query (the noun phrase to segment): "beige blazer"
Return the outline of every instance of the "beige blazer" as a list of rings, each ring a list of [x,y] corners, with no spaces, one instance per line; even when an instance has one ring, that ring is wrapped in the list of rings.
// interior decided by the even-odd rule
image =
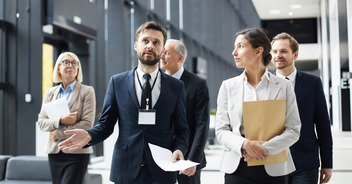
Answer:
[[[71,136],[63,133],[66,130],[79,128],[80,129],[88,129],[92,127],[95,119],[96,103],[95,93],[93,87],[81,84],[80,82],[77,82],[73,91],[71,94],[68,104],[70,112],[77,112],[77,122],[73,125],[60,127],[59,122],[60,118],[49,119],[44,110],[43,105],[39,114],[38,121],[38,125],[41,130],[50,132],[51,131],[56,130],[57,135],[59,140],[53,141],[49,138],[46,148],[46,153],[50,154],[54,154],[59,152],[58,145],[61,141],[65,140]],[[60,86],[56,86],[48,89],[44,96],[42,105],[57,99],[60,88]],[[66,153],[73,153],[77,154],[88,153],[92,153],[93,151],[91,147],[86,148],[75,151],[63,151]]]
[[[219,90],[217,102],[216,127],[216,136],[218,140],[225,148],[222,159],[220,163],[220,171],[230,174],[236,171],[242,156],[241,153],[241,147],[245,139],[240,132],[240,128],[243,128],[242,113],[242,104],[244,97],[243,93],[244,79],[244,71],[241,75],[224,81],[223,82]],[[299,138],[301,123],[297,107],[295,95],[292,85],[289,81],[280,78],[270,73],[269,76],[268,100],[279,99],[286,99],[286,119],[284,132],[274,137],[262,145],[272,156],[284,150],[286,150],[288,157],[288,161],[283,163],[268,164],[264,166],[267,173],[271,176],[280,176],[288,174],[294,171],[295,167],[290,152],[289,147],[295,143]]]

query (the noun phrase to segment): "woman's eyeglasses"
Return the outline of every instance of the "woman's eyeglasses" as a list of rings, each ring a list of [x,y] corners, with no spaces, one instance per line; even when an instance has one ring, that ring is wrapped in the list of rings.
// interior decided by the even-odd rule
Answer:
[[[65,66],[69,66],[70,64],[74,67],[78,65],[79,64],[75,61],[71,61],[65,60],[61,62],[63,63],[62,64]]]

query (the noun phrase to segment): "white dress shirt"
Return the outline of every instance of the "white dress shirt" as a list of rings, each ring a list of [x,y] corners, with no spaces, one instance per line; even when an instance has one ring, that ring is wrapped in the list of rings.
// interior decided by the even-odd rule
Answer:
[[[281,78],[283,78],[287,77],[292,84],[294,89],[295,87],[295,82],[297,71],[295,67],[294,71],[290,74],[291,75],[285,76],[277,72],[276,73],[277,76]]]
[[[161,73],[157,73],[159,72],[159,68],[156,69],[156,70],[151,73],[150,72],[151,78],[149,81],[152,88],[152,106],[154,107],[159,97],[161,88]],[[138,101],[141,106],[141,101],[142,89],[138,81],[137,74],[138,72],[138,76],[142,86],[145,82],[146,81],[143,77],[144,73],[145,74],[141,69],[137,67],[137,68],[134,75],[135,75],[135,88]],[[155,79],[156,81],[154,87],[153,86]]]
[[[181,77],[184,71],[184,67],[182,65],[181,67],[177,72],[172,75],[171,76],[175,78],[180,80]],[[166,70],[166,74],[171,75],[167,72]]]
[[[270,78],[268,74],[268,69],[266,69],[262,77],[261,76],[261,80],[255,88],[248,82],[248,79],[246,75],[244,77],[244,102],[250,101],[267,100],[268,100],[268,90]]]
[[[268,73],[268,69],[266,69],[262,77],[261,76],[261,80],[255,88],[248,82],[248,79],[246,75],[244,75],[244,81],[243,86],[244,84],[243,91],[244,97],[243,101],[246,102],[251,101],[268,100],[268,91],[270,78]],[[240,132],[244,137],[244,131],[243,116],[242,119],[240,128]]]

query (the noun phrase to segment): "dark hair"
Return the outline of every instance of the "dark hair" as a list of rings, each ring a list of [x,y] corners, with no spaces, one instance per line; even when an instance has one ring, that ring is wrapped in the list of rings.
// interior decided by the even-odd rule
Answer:
[[[271,44],[272,44],[277,40],[286,39],[290,41],[290,47],[293,53],[294,53],[299,50],[299,45],[295,38],[294,38],[289,34],[284,32],[282,33],[281,33],[275,36],[272,41]]]
[[[159,24],[153,21],[149,21],[147,22],[146,22],[139,27],[136,31],[136,41],[138,41],[138,39],[140,35],[140,34],[144,32],[144,30],[149,29],[151,29],[159,31],[163,34],[164,40],[163,39],[163,44],[164,46],[167,39],[167,33],[164,27],[163,27]]]
[[[238,37],[240,35],[244,35],[244,36],[249,42],[252,46],[254,48],[262,47],[263,49],[262,57],[264,66],[267,66],[270,62],[272,57],[270,53],[271,49],[271,45],[270,40],[266,34],[263,29],[259,28],[249,28],[240,31],[236,33],[236,37]]]

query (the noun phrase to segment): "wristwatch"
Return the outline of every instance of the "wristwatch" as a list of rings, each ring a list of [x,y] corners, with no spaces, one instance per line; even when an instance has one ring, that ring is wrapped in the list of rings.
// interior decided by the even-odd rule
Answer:
[[[245,149],[241,149],[242,158],[246,153],[246,150]]]

